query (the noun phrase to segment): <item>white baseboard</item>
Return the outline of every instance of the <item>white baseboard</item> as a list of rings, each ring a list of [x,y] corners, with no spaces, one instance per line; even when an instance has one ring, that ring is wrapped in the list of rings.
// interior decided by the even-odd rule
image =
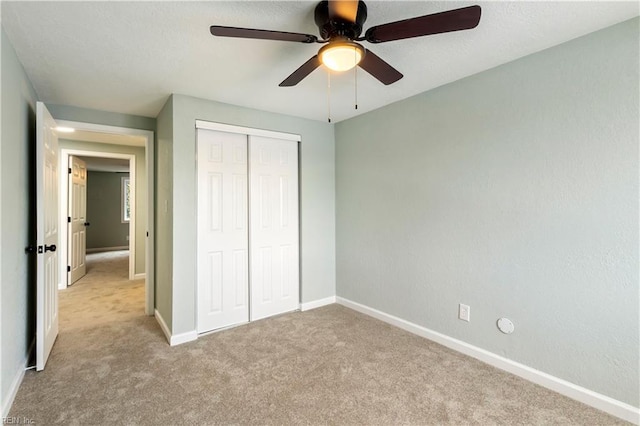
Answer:
[[[335,303],[336,303],[336,296],[332,296],[326,298],[313,301],[309,302],[303,303],[300,305],[301,311],[306,311],[317,308]]]
[[[195,330],[184,333],[176,334],[177,335],[172,335],[170,342],[170,346],[174,346],[192,341],[197,340],[198,336],[197,332],[198,331]]]
[[[170,346],[174,346],[195,340],[197,340],[198,336],[197,332],[195,330],[190,332],[172,335],[166,323],[156,308],[154,315],[162,330]]]
[[[154,311],[154,315],[164,334],[169,344],[171,341],[171,333],[166,323],[157,309]]]
[[[336,302],[344,306],[380,320],[412,333],[428,339],[454,350],[482,361],[486,363],[588,405],[635,424],[640,424],[640,409],[551,375],[456,339],[402,319],[369,307],[341,297],[336,297]]]
[[[2,406],[1,417],[4,419],[8,417],[11,407],[14,401],[20,386],[24,378],[30,356],[35,346],[35,340],[33,340],[30,345],[25,357],[14,377],[6,396],[2,402]]]
[[[134,275],[134,280],[143,279],[147,278],[146,277],[146,273],[139,273]]]
[[[88,248],[86,249],[86,253],[96,253],[103,252],[116,251],[129,250],[129,246],[128,245],[126,246],[109,247],[97,248]]]

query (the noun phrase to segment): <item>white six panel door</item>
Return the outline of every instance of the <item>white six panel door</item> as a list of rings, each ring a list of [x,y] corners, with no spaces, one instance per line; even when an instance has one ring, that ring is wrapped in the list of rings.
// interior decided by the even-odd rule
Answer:
[[[298,210],[298,141],[282,140],[256,136],[249,136],[250,187],[250,272],[251,294],[251,321],[294,310],[299,309],[299,239]]]
[[[36,331],[36,370],[43,370],[54,343],[58,334],[58,259],[57,255],[58,237],[58,139],[55,128],[57,124],[43,103],[37,101],[36,110],[36,184],[37,248]]]
[[[70,268],[68,275],[68,285],[71,285],[86,274],[86,230],[85,223],[87,222],[86,213],[87,207],[86,203],[87,177],[86,163],[75,156],[70,156],[69,159],[69,193],[68,214],[70,218],[68,236],[68,260]]]
[[[243,135],[198,129],[197,135],[198,161],[198,217],[197,221],[198,243],[197,258],[198,290],[198,333],[249,321],[248,294],[248,227],[247,136]]]

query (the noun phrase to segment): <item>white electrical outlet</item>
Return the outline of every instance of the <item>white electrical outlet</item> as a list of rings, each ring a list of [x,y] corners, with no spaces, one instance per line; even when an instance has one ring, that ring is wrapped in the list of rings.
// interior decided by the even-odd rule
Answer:
[[[458,314],[459,319],[469,322],[470,320],[470,307],[469,305],[461,304],[460,302],[459,307],[459,316]]]

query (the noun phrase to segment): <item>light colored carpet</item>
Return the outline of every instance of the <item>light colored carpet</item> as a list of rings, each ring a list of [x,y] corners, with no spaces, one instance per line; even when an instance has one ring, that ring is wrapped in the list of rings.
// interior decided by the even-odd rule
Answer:
[[[144,316],[144,279],[129,281],[128,276],[128,270],[129,252],[125,250],[87,254],[87,274],[71,286],[64,290],[59,292],[59,323],[61,334],[76,328],[92,327],[103,324],[118,323],[138,317]]]
[[[143,283],[123,281],[117,256],[104,263],[93,264],[87,277],[60,295],[61,331],[45,370],[39,373],[28,370],[10,415],[32,419],[38,424],[93,425],[274,424],[404,425],[465,424],[556,424],[609,425],[625,423],[603,413],[431,342],[340,306],[333,305],[302,313],[288,314],[201,337],[197,341],[169,348],[154,318],[143,316]]]

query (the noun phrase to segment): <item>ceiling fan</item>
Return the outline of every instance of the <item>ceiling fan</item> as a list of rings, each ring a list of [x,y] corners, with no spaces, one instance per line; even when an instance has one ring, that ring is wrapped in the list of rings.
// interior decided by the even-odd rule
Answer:
[[[210,27],[211,34],[215,36],[285,41],[307,43],[326,43],[315,55],[278,85],[282,87],[294,86],[322,64],[335,71],[344,71],[359,66],[385,85],[391,84],[402,78],[402,74],[375,54],[358,43],[364,41],[374,44],[422,36],[476,28],[481,16],[481,7],[476,5],[370,27],[361,38],[363,25],[367,18],[367,7],[363,0],[323,0],[314,9],[315,22],[319,29],[321,39],[309,34],[220,26],[214,25]]]

